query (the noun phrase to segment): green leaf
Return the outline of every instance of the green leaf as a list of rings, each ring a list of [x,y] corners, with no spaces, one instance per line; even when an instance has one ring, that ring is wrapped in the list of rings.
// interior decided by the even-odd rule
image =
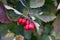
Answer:
[[[21,12],[23,12],[24,7],[21,3],[21,2],[18,1],[20,0],[7,0],[7,4],[17,10]]]
[[[7,4],[7,1],[5,0],[0,0],[1,1],[5,4]]]
[[[49,39],[48,35],[45,34],[42,36],[41,37],[39,40],[49,40]]]
[[[41,20],[46,23],[54,20],[56,17],[55,15],[48,12],[45,12],[41,15],[38,14],[35,16]]]
[[[31,36],[32,32],[30,31],[24,31],[24,35],[25,39],[30,40],[31,38]]]
[[[23,12],[24,7],[18,0],[14,6],[14,8],[21,12]]]
[[[26,9],[24,9],[23,12],[24,15],[27,16],[28,16],[28,10]]]
[[[8,31],[8,27],[7,24],[1,24],[0,22],[0,35],[2,36],[6,35]]]
[[[54,15],[57,11],[55,4],[54,6],[54,1],[52,0],[48,1],[50,0],[45,0],[45,5],[42,7],[41,8],[42,11],[48,11],[53,13]]]
[[[17,21],[17,19],[21,16],[14,13],[14,11],[10,10],[9,10],[7,11],[9,16],[10,16],[11,20],[16,21]]]
[[[45,1],[46,0],[30,0],[30,6],[31,8],[35,8],[42,7],[44,5]]]
[[[41,20],[38,18],[36,18],[35,21],[36,22],[39,24],[41,24]]]
[[[30,15],[32,16],[36,16],[34,15],[38,14],[38,16],[41,11],[40,8],[35,8],[37,9],[30,9]]]
[[[39,19],[42,20],[42,21],[47,23],[48,22],[52,21],[56,18],[55,14],[51,11],[51,12],[44,10],[46,11],[41,11],[40,7],[38,10],[38,8],[36,9],[30,9],[30,15],[33,16],[34,16]]]
[[[45,33],[47,34],[51,34],[51,33],[53,29],[53,27],[52,22],[47,23],[43,24],[43,28]]]
[[[7,2],[7,4],[11,5],[15,5],[18,0],[6,0]]]
[[[54,36],[51,36],[52,40],[56,40]]]
[[[21,34],[22,36],[24,33],[24,26],[22,25],[13,24],[9,24],[8,26],[9,30],[17,35]]]

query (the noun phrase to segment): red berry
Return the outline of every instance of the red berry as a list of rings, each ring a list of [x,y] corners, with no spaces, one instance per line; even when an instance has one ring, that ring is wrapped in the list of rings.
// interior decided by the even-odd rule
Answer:
[[[26,24],[26,19],[23,19],[22,22],[24,24]]]
[[[18,21],[19,25],[20,23],[21,25],[23,18],[19,18]]]
[[[35,28],[35,27],[34,23],[29,23],[31,24],[28,24],[24,27],[26,31],[27,30],[32,30],[32,32]]]
[[[30,23],[29,25],[29,29],[32,30],[36,29],[35,28],[35,27],[34,23]]]
[[[29,25],[27,25],[23,28],[27,31],[29,30]]]
[[[26,22],[26,25],[30,24],[30,21],[28,19]]]

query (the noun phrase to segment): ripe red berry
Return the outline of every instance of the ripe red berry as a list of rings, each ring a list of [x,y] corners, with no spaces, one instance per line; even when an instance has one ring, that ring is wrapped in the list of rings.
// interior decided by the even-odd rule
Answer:
[[[30,24],[30,21],[28,19],[26,22],[26,25]]]
[[[29,29],[32,30],[36,29],[35,28],[35,27],[34,23],[30,23],[29,25]]]
[[[27,31],[29,30],[29,25],[27,25],[23,28]]]
[[[25,18],[22,20],[22,24],[26,24],[26,19]]]
[[[22,23],[23,18],[19,18],[17,22],[20,24]]]
[[[24,28],[26,31],[31,30],[33,31],[35,28],[35,24],[34,23],[30,21],[25,19],[26,18],[19,18],[18,21],[19,24],[25,24],[25,27]]]
[[[28,24],[24,27],[26,31],[27,30],[32,30],[32,32],[35,28],[35,27],[34,23],[29,23],[31,24]]]

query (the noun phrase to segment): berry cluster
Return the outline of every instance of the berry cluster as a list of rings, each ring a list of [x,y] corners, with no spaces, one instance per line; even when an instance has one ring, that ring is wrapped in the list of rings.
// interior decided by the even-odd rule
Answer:
[[[19,24],[24,24],[24,26],[25,24],[24,29],[28,31],[28,30],[32,30],[32,32],[35,28],[35,24],[32,22],[24,18],[19,18],[18,21]]]

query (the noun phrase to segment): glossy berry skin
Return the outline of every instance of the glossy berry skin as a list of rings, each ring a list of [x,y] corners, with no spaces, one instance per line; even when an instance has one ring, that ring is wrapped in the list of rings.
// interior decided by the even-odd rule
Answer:
[[[30,21],[28,19],[26,22],[26,25],[30,24]]]
[[[29,30],[29,25],[27,25],[23,28],[27,31]]]
[[[22,24],[26,24],[27,19],[26,21],[25,17],[23,20],[22,18]]]
[[[22,23],[23,18],[19,18],[17,22],[20,24]]]
[[[32,22],[24,18],[19,18],[17,22],[20,24],[24,24],[24,28],[27,32],[29,30],[33,31],[35,28],[35,24]]]
[[[29,25],[29,29],[32,30],[36,29],[35,28],[35,27],[34,23],[30,23]]]
[[[25,30],[32,30],[32,32],[35,28],[35,27],[34,23],[29,23],[31,24],[28,24],[25,26]]]
[[[26,24],[26,19],[24,18],[19,18],[18,21],[19,24]]]

